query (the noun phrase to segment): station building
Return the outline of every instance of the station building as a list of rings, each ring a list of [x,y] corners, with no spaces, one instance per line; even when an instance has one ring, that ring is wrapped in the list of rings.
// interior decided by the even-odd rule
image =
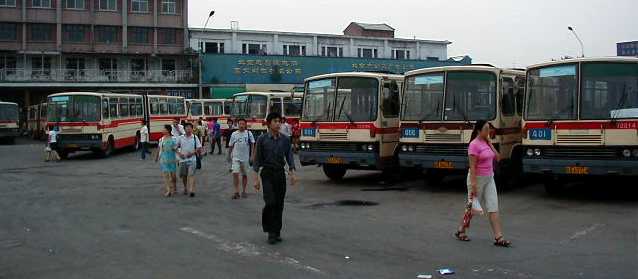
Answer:
[[[617,56],[631,56],[638,57],[638,41],[630,41],[628,42],[621,42],[617,43]]]
[[[395,29],[386,24],[371,24],[352,22],[344,29],[343,34],[327,34],[249,30],[242,30],[238,28],[224,29],[212,29],[190,28],[190,47],[201,52],[201,72],[200,89],[204,98],[227,98],[238,92],[278,90],[286,91],[303,90],[303,80],[308,77],[327,73],[351,71],[368,71],[402,73],[413,69],[448,65],[460,65],[471,64],[471,58],[467,56],[449,58],[447,48],[452,42],[445,40],[408,39],[395,37]]]
[[[46,96],[52,93],[83,90],[95,91],[134,92],[192,96],[197,89],[196,67],[197,63],[197,53],[189,50],[187,20],[188,0],[0,0],[0,100],[19,102],[24,107],[44,101]]]

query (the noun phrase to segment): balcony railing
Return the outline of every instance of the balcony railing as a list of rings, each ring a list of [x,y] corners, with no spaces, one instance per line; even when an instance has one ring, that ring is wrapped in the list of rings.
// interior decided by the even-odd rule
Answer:
[[[87,69],[83,70],[56,69],[44,70],[5,69],[0,69],[0,82],[93,82],[116,83],[122,82],[143,83],[155,83],[159,82],[174,83],[197,83],[196,78],[191,70],[176,70],[170,71],[160,70],[138,71],[110,70]]]

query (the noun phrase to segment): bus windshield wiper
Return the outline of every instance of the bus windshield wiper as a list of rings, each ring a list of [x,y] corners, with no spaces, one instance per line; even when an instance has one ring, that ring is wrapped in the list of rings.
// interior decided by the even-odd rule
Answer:
[[[614,123],[618,121],[618,116],[619,112],[618,111],[625,106],[626,101],[628,97],[627,87],[626,84],[623,84],[623,93],[616,107],[612,110],[610,111],[613,113],[610,113],[611,122]]]
[[[345,102],[346,97],[344,95],[344,98],[343,98],[341,103],[340,106],[338,114],[336,115],[338,120],[339,119],[341,118],[341,114],[342,112],[343,106]]]

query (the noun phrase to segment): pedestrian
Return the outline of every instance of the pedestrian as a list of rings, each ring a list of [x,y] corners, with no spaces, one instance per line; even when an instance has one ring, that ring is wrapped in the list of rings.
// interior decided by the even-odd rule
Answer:
[[[230,137],[235,130],[235,126],[234,121],[233,119],[228,119],[227,122],[228,129],[227,127],[226,132],[224,135],[225,141],[225,147],[228,148],[229,148]]]
[[[282,121],[280,125],[281,125],[280,129],[280,133],[285,136],[289,138],[291,141],[292,144],[292,129],[291,125],[287,122],[287,118],[286,117],[282,117]]]
[[[48,131],[47,132],[48,135],[47,140],[47,146],[45,147],[46,153],[45,160],[46,162],[51,161],[56,161],[56,162],[60,161],[60,157],[57,151],[57,139],[58,127],[57,125],[52,127],[47,127]]]
[[[246,129],[247,125],[245,119],[238,119],[238,126],[240,128],[231,135],[229,147],[229,153],[231,157],[231,166],[233,177],[233,181],[235,192],[232,197],[232,199],[246,198],[247,196],[246,190],[248,182],[247,171],[249,168],[250,158],[252,158],[252,152],[255,148],[255,140],[253,134]],[[242,192],[240,197],[240,186],[239,188],[240,174],[242,181]]]
[[[262,214],[262,223],[263,231],[268,234],[268,244],[274,244],[281,241],[282,218],[286,188],[286,180],[285,165],[288,164],[288,171],[290,179],[290,184],[294,186],[296,182],[295,168],[291,144],[288,138],[280,134],[280,122],[281,118],[280,114],[276,112],[272,112],[267,115],[266,121],[269,131],[259,137],[256,143],[253,164],[253,169],[257,174],[255,178],[255,188],[258,192],[262,183],[263,185],[263,196],[265,203]]]
[[[165,125],[162,131],[162,136],[159,141],[157,154],[155,158],[155,161],[160,163],[160,168],[164,182],[165,189],[164,196],[166,197],[170,197],[176,194],[176,146],[177,148],[176,140],[172,136],[172,125]]]
[[[185,123],[185,134],[177,139],[177,151],[179,171],[179,175],[182,180],[184,188],[184,195],[190,195],[190,197],[195,197],[195,184],[196,166],[199,159],[197,158],[201,153],[201,143],[197,137],[193,133],[193,125],[190,123]]]
[[[203,143],[204,133],[204,129],[202,126],[202,122],[200,121],[196,121],[193,125],[193,134],[198,137],[198,138],[200,141],[200,143]]]
[[[222,154],[221,141],[222,141],[221,126],[218,122],[218,118],[213,118],[209,125],[210,136],[211,140],[211,147],[210,154],[214,154],[215,150],[215,146],[217,146],[218,150],[218,154]]]
[[[176,139],[183,135],[184,135],[185,131],[184,132],[184,127],[180,122],[179,118],[175,118],[173,121],[173,126],[172,124],[171,132],[172,136]]]
[[[202,130],[202,135],[203,133],[202,140],[202,153],[205,157],[208,154],[207,149],[209,145],[210,139],[209,134],[210,136],[210,133],[208,127],[208,121],[206,121],[203,117],[199,117],[199,126]]]
[[[146,121],[144,121],[140,129],[139,147],[141,151],[141,159],[144,160],[146,159],[146,154],[150,154],[149,150],[148,152],[149,131]]]
[[[466,205],[466,213],[455,235],[458,240],[465,241],[471,240],[467,235],[467,231],[473,212],[480,213],[487,211],[489,219],[495,240],[494,245],[504,247],[509,247],[512,243],[505,239],[502,231],[498,208],[498,200],[493,168],[495,161],[500,161],[500,155],[491,142],[490,135],[491,124],[486,121],[480,120],[475,123],[468,149],[469,164],[470,166],[467,178],[468,197]]]

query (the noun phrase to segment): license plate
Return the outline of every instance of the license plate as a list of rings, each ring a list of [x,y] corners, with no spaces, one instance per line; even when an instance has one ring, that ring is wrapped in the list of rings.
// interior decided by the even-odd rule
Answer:
[[[454,168],[454,164],[451,162],[443,160],[442,160],[434,163],[434,168],[441,169],[452,169]]]
[[[402,131],[402,137],[405,138],[418,138],[419,136],[419,128],[403,128]]]
[[[569,174],[581,175],[585,175],[589,174],[589,167],[579,166],[567,166],[565,169],[566,173]]]
[[[344,164],[344,160],[342,158],[338,157],[328,157],[327,162],[329,164]]]
[[[550,128],[535,128],[529,130],[529,138],[532,140],[551,140],[552,138],[552,129]]]
[[[302,135],[308,137],[315,137],[315,131],[317,131],[313,128],[304,128],[302,131]]]

